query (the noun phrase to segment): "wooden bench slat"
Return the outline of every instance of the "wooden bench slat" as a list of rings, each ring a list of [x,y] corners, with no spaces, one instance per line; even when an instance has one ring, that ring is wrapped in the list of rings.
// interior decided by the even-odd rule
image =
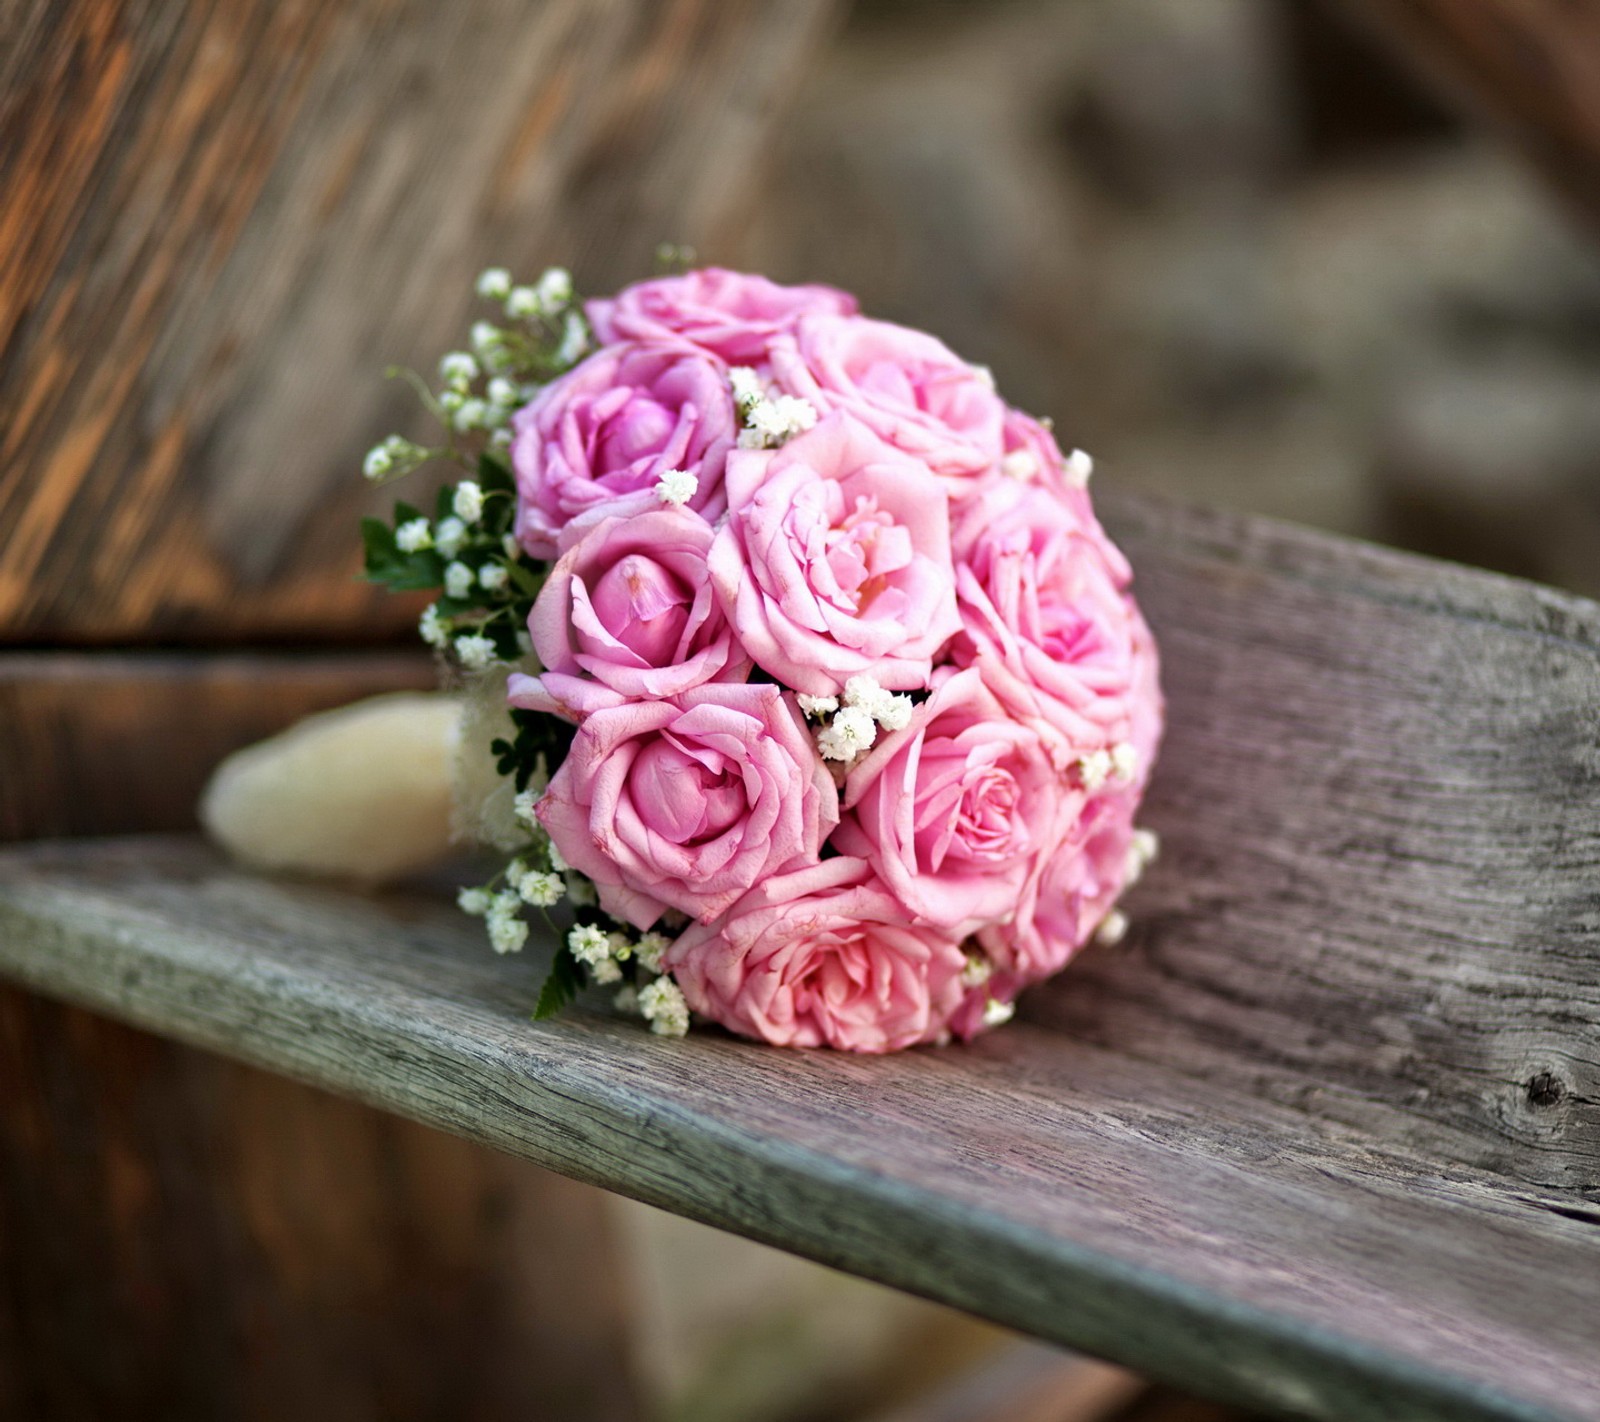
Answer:
[[[1545,590],[1270,524],[1110,498],[1107,519],[1130,552],[1165,653],[1172,729],[1148,809],[1165,854],[1129,902],[1135,927],[1123,949],[1097,951],[1025,1000],[1020,1023],[971,1048],[874,1060],[768,1051],[712,1034],[666,1043],[595,1008],[531,1025],[532,964],[496,958],[448,904],[252,879],[181,838],[25,846],[0,853],[0,970],[35,988],[429,1122],[579,1177],[1107,1357],[1186,1387],[1278,1412],[1330,1418],[1600,1418],[1600,608]]]

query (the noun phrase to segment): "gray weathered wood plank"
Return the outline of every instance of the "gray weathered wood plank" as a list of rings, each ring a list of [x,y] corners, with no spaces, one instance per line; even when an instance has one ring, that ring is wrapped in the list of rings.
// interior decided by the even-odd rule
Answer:
[[[1600,1418],[1600,608],[1538,588],[1261,522],[1108,498],[1109,521],[1131,554],[1166,656],[1172,730],[1148,808],[1166,853],[1129,902],[1135,926],[1123,949],[1096,952],[1025,1001],[1021,1022],[974,1047],[875,1060],[773,1052],[708,1034],[666,1043],[592,1008],[547,1025],[526,1021],[534,975],[528,963],[495,959],[448,905],[251,879],[181,839],[38,845],[0,854],[0,969],[27,985],[401,1112],[589,1180],[1228,1399],[1316,1418]]]

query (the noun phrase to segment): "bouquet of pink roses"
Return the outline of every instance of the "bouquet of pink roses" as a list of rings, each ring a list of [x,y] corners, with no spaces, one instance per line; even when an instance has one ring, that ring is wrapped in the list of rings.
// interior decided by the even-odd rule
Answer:
[[[514,791],[516,855],[497,878],[460,896],[502,952],[524,946],[529,911],[569,911],[538,1011],[556,1011],[589,976],[668,1035],[686,1030],[692,1012],[767,1043],[878,1052],[969,1036],[1008,1019],[1020,988],[1057,971],[1092,935],[1121,936],[1115,900],[1155,850],[1133,819],[1161,733],[1154,642],[1128,591],[1131,572],[1092,514],[1085,454],[1062,455],[1048,425],[1006,405],[989,375],[926,334],[862,316],[848,294],[712,269],[656,278],[583,305],[559,268],[524,287],[496,268],[480,277],[479,294],[503,304],[509,323],[474,326],[471,349],[444,357],[440,394],[417,382],[448,432],[436,450],[394,437],[368,454],[367,476],[383,480],[439,455],[468,461],[471,477],[441,490],[432,518],[401,504],[393,524],[366,522],[368,576],[397,588],[440,587],[421,632],[463,671],[503,686],[511,723],[493,749]]]

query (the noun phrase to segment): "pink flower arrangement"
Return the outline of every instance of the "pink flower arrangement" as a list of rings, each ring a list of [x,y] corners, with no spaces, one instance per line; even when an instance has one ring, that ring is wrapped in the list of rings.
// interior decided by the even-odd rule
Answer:
[[[664,1034],[683,1031],[691,1013],[773,1045],[879,1052],[973,1036],[1006,1020],[1021,989],[1059,970],[1093,936],[1120,937],[1119,897],[1153,853],[1153,838],[1133,825],[1163,724],[1155,644],[1130,593],[1131,571],[1092,513],[1086,455],[1063,453],[1048,425],[1007,406],[988,375],[927,334],[861,316],[849,294],[712,269],[644,281],[581,309],[551,274],[521,302],[568,353],[555,374],[519,387],[485,453],[488,483],[465,500],[495,499],[494,460],[508,455],[502,512],[477,544],[462,545],[449,521],[396,528],[398,544],[470,546],[440,577],[506,588],[504,610],[527,626],[520,648],[495,606],[472,622],[453,593],[432,608],[434,640],[467,666],[530,655],[538,663],[506,678],[520,737],[500,751],[516,775],[527,844],[500,888],[467,892],[503,952],[527,936],[514,915],[570,893],[580,909],[562,950],[596,982],[627,983],[624,994]],[[490,372],[508,367],[517,337],[483,347]]]

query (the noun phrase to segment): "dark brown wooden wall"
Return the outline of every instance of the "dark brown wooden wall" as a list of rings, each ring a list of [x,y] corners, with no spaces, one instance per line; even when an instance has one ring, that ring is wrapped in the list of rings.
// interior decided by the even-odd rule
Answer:
[[[367,498],[356,469],[371,440],[411,419],[412,401],[380,373],[390,361],[430,367],[472,318],[471,277],[492,260],[526,271],[557,261],[599,284],[645,273],[662,239],[716,245],[767,130],[836,8],[832,0],[475,0],[11,0],[0,13],[0,631],[10,643],[341,641],[398,633],[414,614],[356,583],[352,521]]]

